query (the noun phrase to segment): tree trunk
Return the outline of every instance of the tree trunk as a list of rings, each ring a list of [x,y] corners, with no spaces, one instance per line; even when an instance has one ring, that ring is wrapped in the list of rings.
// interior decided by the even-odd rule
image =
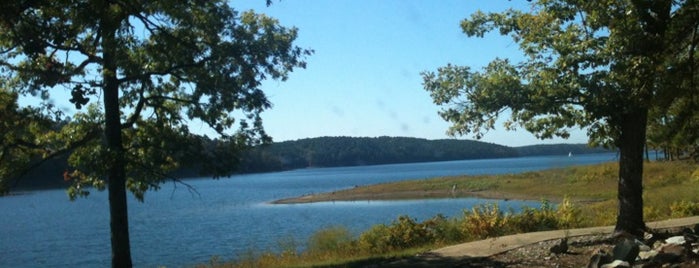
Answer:
[[[655,157],[655,161],[658,161],[659,159],[658,152],[657,148],[655,151],[654,149]]]
[[[643,172],[643,159],[647,120],[647,110],[643,109],[639,109],[625,115],[621,122],[621,133],[618,143],[620,151],[618,191],[619,210],[615,229],[615,233],[619,234],[624,232],[638,237],[642,237],[645,229],[645,224],[643,218],[643,200],[642,196],[643,192],[642,184]]]
[[[109,156],[108,185],[110,212],[111,245],[112,251],[112,267],[132,267],[130,248],[128,220],[128,213],[126,193],[126,181],[124,151],[122,140],[119,100],[119,85],[116,76],[116,66],[114,54],[116,50],[115,29],[108,27],[109,23],[105,23],[102,34],[103,38],[103,75],[104,89],[105,135]]]

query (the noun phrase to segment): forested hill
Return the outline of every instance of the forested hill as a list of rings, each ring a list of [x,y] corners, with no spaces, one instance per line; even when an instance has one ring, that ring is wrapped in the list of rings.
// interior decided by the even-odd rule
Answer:
[[[454,139],[434,140],[400,137],[380,137],[376,138],[354,137],[320,137],[274,143],[251,149],[242,155],[239,169],[239,173],[267,172],[314,167],[329,167],[441,161],[545,155],[566,155],[570,152],[577,154],[604,152],[606,150],[589,148],[583,144],[538,145],[521,147],[509,147],[495,144],[469,140],[458,140]],[[69,169],[66,165],[66,159],[62,157],[45,163],[29,173],[15,186],[20,189],[65,188],[68,184],[63,180],[62,173]],[[194,167],[200,165],[194,161],[189,168],[181,170],[171,175],[181,178],[188,177],[207,176],[206,172]],[[214,142],[202,136],[203,142]]]
[[[517,148],[470,140],[458,140],[454,139],[432,140],[402,137],[379,137],[375,138],[361,137],[320,137],[275,143],[251,150],[243,159],[241,172],[258,172],[284,170],[311,167],[327,167],[422,162],[474,159],[497,158],[555,154],[566,155],[570,152],[576,154],[598,152],[600,150],[587,148],[585,144],[569,144],[526,146]]]

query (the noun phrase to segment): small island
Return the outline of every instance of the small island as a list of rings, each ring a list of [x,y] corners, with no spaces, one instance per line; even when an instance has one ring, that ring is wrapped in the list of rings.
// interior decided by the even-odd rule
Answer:
[[[347,201],[358,201],[399,200],[431,199],[450,198],[467,198],[471,197],[488,199],[509,200],[536,200],[537,198],[515,193],[508,193],[486,190],[479,191],[459,190],[453,192],[449,190],[418,190],[379,192],[375,192],[376,186],[363,186],[350,189],[325,193],[313,194],[277,200],[270,203],[275,204],[295,204],[324,202]]]

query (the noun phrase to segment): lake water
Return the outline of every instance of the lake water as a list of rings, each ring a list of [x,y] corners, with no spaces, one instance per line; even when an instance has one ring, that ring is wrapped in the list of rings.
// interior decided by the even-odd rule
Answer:
[[[273,173],[242,175],[220,180],[202,179],[186,181],[197,189],[198,194],[190,192],[182,185],[164,184],[160,191],[146,193],[145,203],[139,203],[130,197],[129,210],[133,262],[136,267],[177,267],[206,262],[216,255],[226,259],[234,258],[250,250],[280,250],[280,244],[292,241],[302,245],[310,235],[321,228],[342,225],[356,234],[376,224],[393,222],[400,214],[423,220],[440,213],[450,217],[462,215],[462,211],[476,205],[495,201],[479,199],[448,199],[432,200],[333,202],[309,204],[271,205],[270,201],[307,194],[339,190],[356,186],[394,181],[466,174],[501,174],[614,161],[615,153],[568,156],[555,156],[404,164],[352,167],[307,169]],[[48,190],[0,198],[0,267],[109,267],[110,255],[108,205],[106,192],[93,192],[89,197],[69,202],[64,190]],[[539,206],[539,202],[499,201],[501,207]]]

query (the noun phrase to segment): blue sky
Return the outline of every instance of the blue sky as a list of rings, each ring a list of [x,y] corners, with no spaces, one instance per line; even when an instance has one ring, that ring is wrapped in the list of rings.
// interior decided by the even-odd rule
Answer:
[[[438,116],[439,109],[422,86],[421,71],[432,71],[449,63],[469,66],[478,69],[497,57],[521,60],[517,45],[508,38],[494,34],[481,38],[468,38],[459,28],[460,21],[479,9],[485,11],[500,11],[511,7],[530,10],[528,1],[499,1],[355,0],[318,1],[314,0],[290,0],[276,1],[268,7],[260,0],[231,1],[232,6],[240,10],[254,9],[257,13],[264,13],[278,19],[282,25],[299,28],[298,46],[315,49],[315,54],[307,58],[308,68],[296,70],[287,82],[267,81],[262,85],[274,106],[263,114],[265,128],[275,141],[281,141],[320,136],[403,136],[436,139],[451,138],[444,133],[450,125]],[[495,131],[490,131],[481,141],[513,146],[546,143],[586,143],[585,131],[576,131],[569,140],[539,140],[525,131],[507,132],[500,124]],[[456,138],[473,139],[469,135]]]

